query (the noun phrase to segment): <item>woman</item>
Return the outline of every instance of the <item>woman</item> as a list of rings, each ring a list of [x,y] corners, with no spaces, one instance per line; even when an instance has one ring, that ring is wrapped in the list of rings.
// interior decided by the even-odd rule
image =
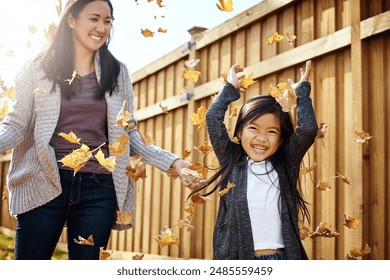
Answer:
[[[17,217],[15,259],[50,259],[65,224],[67,228],[69,259],[99,259],[99,249],[107,245],[112,228],[120,230],[132,227],[131,218],[135,203],[133,182],[125,175],[130,155],[140,155],[146,163],[165,171],[172,167],[176,170],[183,182],[191,183],[192,177],[182,175],[179,169],[191,165],[169,152],[153,145],[145,146],[136,129],[136,121],[133,116],[133,91],[127,68],[112,55],[108,48],[113,19],[113,7],[110,0],[75,0],[68,2],[53,40],[44,51],[24,66],[16,77],[16,93],[14,110],[10,112],[0,125],[0,152],[13,149],[12,159],[8,177],[10,212]],[[124,132],[129,136],[129,148],[121,155],[116,157],[116,166],[112,172],[102,167],[95,158],[91,157],[81,169],[76,171],[60,161],[84,144],[96,153],[99,148],[106,159],[110,154],[108,145],[116,142]],[[131,118],[124,127],[117,124],[117,116],[120,111],[131,113]],[[73,132],[80,139],[80,143],[72,143],[59,136],[60,133],[69,134]],[[79,244],[90,236],[93,246]]]

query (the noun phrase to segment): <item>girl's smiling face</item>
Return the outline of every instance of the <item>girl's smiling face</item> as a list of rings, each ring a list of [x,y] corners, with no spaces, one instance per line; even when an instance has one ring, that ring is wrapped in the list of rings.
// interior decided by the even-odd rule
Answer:
[[[254,161],[262,161],[267,159],[275,154],[282,142],[281,139],[281,133],[280,120],[275,115],[271,113],[267,113],[259,117],[248,123],[243,127],[242,132],[239,133],[241,144],[247,155]]]

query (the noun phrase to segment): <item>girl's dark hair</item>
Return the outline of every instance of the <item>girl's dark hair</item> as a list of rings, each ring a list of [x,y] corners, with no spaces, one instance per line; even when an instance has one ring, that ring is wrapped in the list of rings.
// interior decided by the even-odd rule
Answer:
[[[72,31],[67,23],[67,18],[70,13],[75,19],[87,4],[97,0],[72,0],[74,1],[69,1],[63,12],[62,16],[58,25],[57,30],[52,42],[47,47],[43,53],[43,68],[47,77],[53,81],[53,91],[56,85],[60,86],[62,96],[69,99],[72,94],[72,88],[66,80],[71,78],[74,68],[73,62],[74,60],[74,51]],[[98,88],[96,93],[96,97],[103,98],[106,92],[109,91],[111,95],[115,90],[118,84],[118,78],[120,70],[120,63],[107,48],[111,39],[111,34],[106,43],[101,46],[99,50],[99,56],[101,75]],[[113,7],[110,0],[99,0],[105,2],[110,6],[112,20],[114,19],[113,12]]]
[[[238,117],[233,136],[238,138],[245,125],[262,116],[269,113],[273,114],[280,120],[281,134],[281,139],[282,143],[275,154],[268,159],[277,173],[279,177],[281,196],[286,198],[290,197],[285,193],[290,193],[294,203],[301,212],[303,219],[307,218],[310,222],[310,216],[305,201],[301,195],[296,182],[292,181],[296,174],[290,174],[291,170],[288,168],[288,164],[285,155],[286,146],[290,138],[294,132],[294,129],[290,114],[283,111],[281,107],[277,102],[274,97],[267,95],[259,95],[249,99],[241,108]],[[214,187],[203,195],[209,195],[216,191],[219,187],[225,186],[235,166],[247,163],[247,155],[243,147],[232,142],[229,142],[226,151],[225,161],[220,163],[220,169],[203,185],[191,192],[190,196],[195,193],[207,188],[219,178]],[[296,212],[296,209],[289,209],[292,213]]]

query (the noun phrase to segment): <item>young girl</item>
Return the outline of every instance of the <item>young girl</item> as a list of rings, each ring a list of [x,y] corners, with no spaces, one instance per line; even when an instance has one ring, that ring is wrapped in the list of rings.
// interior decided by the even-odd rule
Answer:
[[[17,216],[15,259],[50,259],[65,225],[67,229],[69,259],[99,259],[100,248],[107,245],[112,228],[122,230],[132,228],[132,221],[128,219],[134,211],[135,197],[134,183],[125,175],[130,155],[141,155],[144,161],[166,172],[172,165],[184,183],[191,184],[194,178],[181,174],[181,167],[187,167],[191,164],[180,159],[180,157],[153,145],[145,146],[136,128],[125,128],[116,124],[117,115],[121,110],[124,101],[128,112],[133,116],[133,91],[127,67],[116,59],[108,49],[114,17],[111,0],[69,0],[60,20],[54,39],[43,52],[24,66],[16,77],[16,92],[14,108],[0,124],[0,153],[13,148],[12,160],[7,180],[9,191],[10,214]],[[101,149],[105,156],[112,155],[107,145],[116,142],[123,133],[127,133],[130,139],[124,155],[117,156],[115,170],[111,172],[101,167],[93,157],[74,176],[74,170],[57,162],[81,145],[70,143],[58,135],[62,132],[67,133],[73,132],[92,150],[106,143]],[[87,239],[92,234],[94,246],[81,245],[73,241],[82,238]],[[132,119],[133,125],[137,121]]]
[[[224,123],[224,117],[230,103],[240,98],[240,92],[244,92],[239,82],[242,77],[236,75],[244,69],[238,65],[231,66],[229,79],[211,105],[206,115],[206,119],[210,140],[222,168],[203,186],[193,192],[204,190],[219,177],[214,189],[205,194],[210,194],[218,188],[225,189],[229,183],[234,185],[221,199],[213,237],[213,251],[214,259],[266,259],[270,260],[281,259],[308,259],[300,239],[298,224],[299,210],[303,217],[309,218],[308,210],[302,197],[297,188],[301,160],[314,142],[317,132],[317,124],[310,96],[310,85],[308,81],[312,63],[308,60],[305,71],[301,70],[301,81],[295,85],[289,80],[290,85],[294,86],[297,96],[298,127],[294,130],[289,113],[283,112],[281,107],[273,97],[266,95],[259,95],[249,99],[239,112],[234,134],[240,141],[239,146],[231,141]]]

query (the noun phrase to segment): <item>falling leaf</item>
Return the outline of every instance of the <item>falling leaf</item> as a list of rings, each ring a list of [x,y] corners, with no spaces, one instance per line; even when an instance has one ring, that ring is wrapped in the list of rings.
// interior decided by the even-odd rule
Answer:
[[[204,142],[201,146],[197,147],[195,145],[194,149],[197,150],[203,154],[207,154],[209,152],[213,150],[213,147],[209,145],[207,145],[207,142]]]
[[[197,66],[196,65],[200,62],[200,59],[192,59],[188,60],[184,62],[185,66],[189,68],[193,68]]]
[[[329,182],[325,181],[320,181],[319,185],[318,183],[316,187],[316,188],[321,191],[329,191],[331,188],[331,186]]]
[[[132,158],[131,156],[131,163],[126,169],[126,175],[130,178],[135,182],[141,178],[144,179],[147,177],[146,174],[146,167],[144,162],[143,162],[141,157],[137,156],[133,156]],[[134,167],[132,165],[133,163]]]
[[[225,12],[229,12],[233,11],[233,0],[218,0],[219,4],[216,4],[219,10]]]
[[[140,135],[144,144],[144,145],[148,146],[149,145],[154,145],[155,143],[155,141],[152,136],[150,136],[147,132],[146,135],[144,135],[140,133]]]
[[[48,27],[47,30],[45,27],[44,34],[45,32],[45,37],[48,42],[51,42],[54,38],[55,34],[57,30],[57,27],[55,23],[51,23]]]
[[[197,82],[199,77],[201,74],[201,72],[197,71],[190,71],[185,68],[183,68],[182,77],[184,79],[188,79],[192,80],[195,84]]]
[[[328,229],[327,224],[326,222],[320,222],[320,223],[317,227],[315,231],[315,232],[310,235],[311,238],[320,237],[324,237],[329,238],[338,237],[341,235],[336,231],[335,230],[332,234],[331,230]]]
[[[191,150],[186,149],[182,154],[181,157],[182,159],[186,159],[191,153]]]
[[[141,29],[141,33],[145,38],[149,37],[153,37],[154,36],[154,32],[150,31],[152,30],[146,29]]]
[[[71,85],[76,77],[77,77],[77,73],[76,70],[74,70],[70,79],[67,79],[64,81],[68,82],[69,85]]]
[[[82,146],[78,149],[69,154],[60,160],[59,160],[63,165],[74,169],[74,174],[76,174],[89,160],[92,156],[93,156],[91,150],[90,152],[89,147],[84,144],[82,144]]]
[[[185,228],[188,230],[186,231],[193,230],[195,228],[189,221],[180,219],[181,220],[177,220],[177,224],[176,225],[181,229]]]
[[[369,254],[371,253],[371,249],[367,243],[365,244],[365,249],[361,249],[353,248],[350,252],[350,256],[353,258],[361,257],[367,254]]]
[[[7,186],[4,186],[4,190],[2,196],[2,200],[8,200],[9,199],[9,195]]]
[[[190,167],[189,165],[189,169],[197,171],[199,174],[206,175],[208,173],[208,169],[204,164],[200,163],[193,163]]]
[[[206,109],[204,106],[201,106],[197,109],[197,113],[192,112],[191,119],[193,123],[193,125],[194,125],[198,127],[198,130],[205,127],[206,115]]]
[[[118,140],[111,145],[108,145],[109,150],[116,156],[120,156],[128,151],[129,150],[125,148],[128,146],[129,137],[128,134],[124,132],[118,139]]]
[[[129,122],[131,119],[131,113],[125,110],[126,101],[125,99],[122,103],[122,106],[120,111],[117,116],[116,123],[118,126],[126,128],[129,128]]]
[[[168,107],[166,106],[162,106],[161,102],[159,105],[159,106],[162,110],[163,113],[167,114],[168,112]]]
[[[286,34],[287,40],[290,45],[294,44],[293,43],[296,39],[297,38],[296,35],[292,34],[294,33],[286,32]]]
[[[133,256],[132,259],[135,260],[142,260],[144,258],[144,254],[139,255],[137,254]]]
[[[240,145],[240,139],[238,137],[234,136],[235,137],[230,137],[230,141],[236,144]]]
[[[86,245],[93,246],[94,244],[93,236],[91,235],[86,239],[80,236],[78,236],[78,239],[74,238],[74,242],[80,245]]]
[[[328,130],[329,127],[328,124],[324,123],[320,123],[318,128],[317,135],[316,137],[319,138],[324,138],[325,135]]]
[[[110,156],[106,158],[105,158],[104,154],[100,148],[97,153],[94,157],[98,160],[99,164],[109,171],[109,172],[113,172],[115,170],[116,162],[116,156]]]
[[[300,236],[300,240],[303,240],[310,236],[310,235],[314,233],[308,228],[303,225],[302,224],[299,228]]]
[[[63,132],[62,132],[57,135],[63,138],[67,141],[71,143],[78,144],[80,144],[80,138],[77,137],[73,132],[72,130],[69,134],[67,134]]]
[[[237,116],[238,114],[238,108],[237,107],[233,107],[232,109],[231,107],[231,114],[229,115],[229,119]]]
[[[275,42],[279,42],[283,41],[284,37],[285,36],[281,35],[277,32],[273,33],[267,40],[266,43],[270,45],[271,45]]]
[[[28,25],[29,31],[31,34],[34,34],[38,32],[37,28],[33,25]]]
[[[202,196],[198,193],[191,196],[191,198],[192,202],[196,205],[202,205],[206,203],[207,201],[211,201],[212,199],[208,197]]]
[[[275,98],[282,108],[283,112],[288,112],[292,109],[296,107],[297,96],[296,95],[294,90],[289,83],[280,83],[275,87],[273,87],[271,83],[268,92],[268,94]]]
[[[154,238],[158,243],[160,247],[164,247],[170,245],[178,245],[180,242],[179,238],[177,237],[176,236],[169,227],[164,227],[164,228],[157,237],[158,238]]]
[[[157,31],[160,33],[167,33],[167,29],[164,29],[160,27],[160,29],[159,27]]]
[[[317,164],[315,161],[314,164],[312,166],[306,167],[301,167],[300,172],[301,170],[301,175],[304,175],[312,171],[316,168]]]
[[[36,93],[45,94],[47,93],[46,90],[45,90],[41,88],[36,88],[35,90],[34,88],[33,94],[38,94]]]
[[[338,178],[344,182],[345,183],[349,185],[351,185],[351,182],[343,175],[337,172],[336,172],[337,174],[338,175],[333,178]]]
[[[99,260],[106,260],[112,255],[113,251],[109,252],[105,250],[104,251],[104,247],[100,247],[99,258]]]
[[[344,213],[344,221],[343,225],[350,229],[354,230],[356,227],[360,222],[360,220],[353,218],[349,216],[348,215],[348,219]]]
[[[246,76],[241,79],[240,80],[240,87],[245,88],[243,89],[247,89],[247,88],[257,82],[253,80],[253,72],[251,73],[247,76]]]
[[[226,188],[222,190],[217,194],[222,197],[223,196],[232,188],[236,185],[230,182],[228,182]]]
[[[60,18],[62,10],[62,0],[58,0],[58,5],[56,5],[56,8],[55,6],[57,13],[57,14]]]
[[[368,133],[364,131],[355,131],[355,141],[358,143],[362,143],[369,142],[367,141],[373,137],[374,136],[370,136],[369,133]]]
[[[170,167],[167,172],[167,176],[173,179],[177,179],[179,176],[179,175],[174,167]]]
[[[7,97],[11,99],[14,99],[14,97],[16,93],[16,89],[13,87],[11,87],[9,88],[3,85],[1,86],[3,91],[2,96]]]
[[[223,79],[224,84],[226,84],[228,81],[227,77],[227,73],[222,71],[221,72],[220,74]]]
[[[119,224],[123,225],[127,225],[131,224],[131,220],[133,219],[133,213],[128,213],[122,212],[117,210],[116,213],[116,223]]]

